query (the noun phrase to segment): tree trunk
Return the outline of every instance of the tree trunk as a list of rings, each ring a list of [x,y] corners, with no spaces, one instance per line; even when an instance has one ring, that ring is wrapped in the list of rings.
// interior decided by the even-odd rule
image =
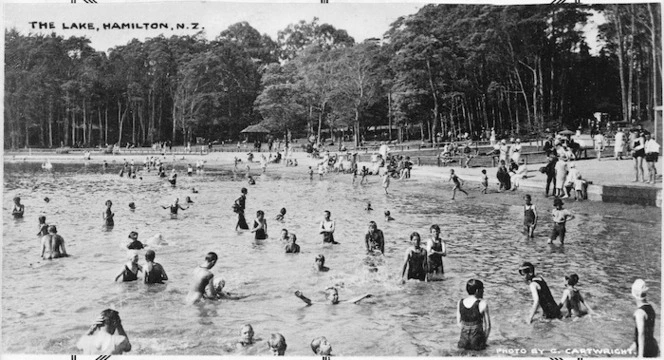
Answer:
[[[436,94],[436,90],[434,86],[430,63],[429,59],[427,59],[426,62],[428,72],[429,82],[430,87],[434,103],[434,108],[432,109],[433,115],[433,125],[429,135],[430,139],[435,146],[436,143],[436,135],[435,133],[437,128],[438,116],[438,100]]]
[[[83,121],[82,142],[84,145],[84,147],[87,143],[88,138],[86,133],[87,131],[87,121],[86,102],[84,98],[83,100]]]
[[[320,109],[318,121],[317,138],[317,143],[319,147],[320,147],[322,143],[321,141],[322,123],[324,112],[324,110],[326,106],[326,103],[327,102],[323,101]],[[359,144],[356,140],[356,147]]]
[[[53,119],[53,105],[52,101],[49,101],[49,119],[48,126],[49,144],[49,148],[53,148],[53,133],[52,129]]]
[[[631,123],[633,117],[632,112],[634,77],[634,63],[635,59],[634,38],[636,36],[635,23],[634,5],[632,4],[630,5],[631,29],[631,33],[628,37],[629,41],[628,56],[628,70],[627,107],[628,105],[627,114],[628,119]]]
[[[108,146],[108,104],[105,104],[105,115],[104,140],[104,145]]]
[[[392,139],[392,127],[391,129],[392,123],[392,115],[391,96],[391,88],[388,92],[388,140],[391,141]]]
[[[628,110],[627,89],[624,70],[624,59],[625,53],[624,48],[623,37],[622,24],[619,7],[618,5],[613,5],[614,12],[616,21],[616,26],[618,33],[618,38],[616,39],[618,44],[617,50],[618,54],[620,84],[621,86],[621,99],[622,105],[623,121],[629,121],[628,114]]]
[[[656,30],[656,26],[652,9],[649,4],[647,4],[650,19],[651,41],[652,66],[651,70],[652,93],[652,106],[649,110],[649,115],[653,122],[653,133],[656,138],[659,135],[657,127],[657,117],[655,107],[659,106],[658,101],[657,71],[658,69],[657,55]]]

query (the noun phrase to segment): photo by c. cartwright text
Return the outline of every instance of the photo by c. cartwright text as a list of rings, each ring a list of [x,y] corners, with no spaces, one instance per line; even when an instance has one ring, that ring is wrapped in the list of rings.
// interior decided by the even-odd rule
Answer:
[[[571,355],[579,357],[588,356],[605,356],[609,355],[614,356],[627,355],[631,356],[635,354],[632,349],[608,348],[567,348],[561,349],[553,348],[549,349],[533,348],[529,349],[523,348],[497,348],[495,352],[499,355],[529,355],[533,356],[552,355]]]

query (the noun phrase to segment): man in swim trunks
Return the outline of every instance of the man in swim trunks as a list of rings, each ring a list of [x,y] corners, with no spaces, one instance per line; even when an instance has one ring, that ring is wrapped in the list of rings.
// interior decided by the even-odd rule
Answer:
[[[410,237],[413,246],[407,250],[402,271],[402,284],[408,279],[417,279],[421,281],[428,281],[428,258],[426,249],[421,247],[421,239],[419,233],[413,232]],[[407,277],[403,277],[407,274]]]
[[[154,262],[156,254],[153,250],[146,250],[145,256],[146,264],[144,274],[144,282],[152,284],[153,283],[161,283],[169,279],[164,269],[161,264]]]
[[[321,221],[319,230],[323,237],[323,242],[325,243],[340,244],[334,240],[333,234],[335,230],[335,221],[330,219],[331,214],[329,210],[324,210],[324,219],[325,220]]]
[[[377,229],[377,225],[375,221],[370,221],[369,226],[368,232],[365,236],[365,242],[367,253],[372,253],[377,250],[382,254],[384,254],[384,236],[381,230]]]
[[[68,256],[65,249],[65,242],[61,235],[57,235],[57,229],[55,225],[48,226],[48,234],[42,237],[42,249],[41,256],[43,260],[64,257]],[[48,248],[48,255],[49,256],[45,257],[45,252]]]
[[[195,269],[193,273],[193,277],[192,286],[190,292],[188,293],[186,302],[189,304],[193,304],[198,302],[202,299],[208,298],[206,295],[206,287],[207,289],[207,294],[210,294],[209,298],[216,299],[216,290],[213,284],[214,274],[209,270],[216,265],[218,258],[217,254],[213,252],[209,252],[205,258],[205,262]]]
[[[240,229],[248,231],[249,227],[244,216],[244,212],[246,207],[246,196],[248,192],[246,188],[241,188],[241,196],[235,200],[233,207],[234,211],[238,214],[238,222],[236,226],[236,230]]]
[[[529,314],[526,318],[526,323],[530,324],[538,308],[541,307],[543,312],[543,318],[548,319],[558,319],[562,317],[559,307],[552,295],[547,284],[541,276],[535,276],[535,268],[533,264],[525,261],[519,269],[519,273],[524,277],[529,286],[533,300],[533,305]]]

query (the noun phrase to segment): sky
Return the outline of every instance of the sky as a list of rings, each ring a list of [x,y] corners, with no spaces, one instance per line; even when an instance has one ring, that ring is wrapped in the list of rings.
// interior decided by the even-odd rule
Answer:
[[[6,28],[15,28],[22,34],[55,32],[65,37],[74,36],[87,36],[91,41],[91,46],[101,52],[118,45],[124,45],[134,38],[141,40],[163,34],[167,36],[193,34],[202,29],[210,40],[234,23],[246,21],[262,34],[266,34],[276,41],[278,31],[302,20],[309,22],[315,17],[319,17],[319,23],[328,23],[339,29],[344,29],[358,42],[371,38],[382,38],[392,22],[403,16],[416,13],[425,3],[414,1],[408,3],[387,1],[377,2],[345,2],[332,0],[327,4],[321,4],[314,1],[282,3],[239,2],[197,1],[146,1],[129,3],[119,0],[96,0],[98,4],[85,4],[83,0],[77,0],[77,4],[71,4],[71,0],[51,0],[50,3],[4,3],[4,23]],[[168,29],[146,30],[131,30],[103,29],[103,24],[122,23],[147,23],[168,23]],[[587,39],[592,50],[598,47],[595,43],[596,25],[591,23],[587,28]],[[72,23],[93,24],[94,30],[72,29]],[[38,24],[33,22],[53,23],[54,28],[40,29]],[[184,23],[189,29],[176,29],[175,23]],[[509,0],[518,4],[533,3],[533,1]],[[198,23],[198,29],[193,29],[192,23]],[[595,17],[595,21],[603,22],[602,18]]]

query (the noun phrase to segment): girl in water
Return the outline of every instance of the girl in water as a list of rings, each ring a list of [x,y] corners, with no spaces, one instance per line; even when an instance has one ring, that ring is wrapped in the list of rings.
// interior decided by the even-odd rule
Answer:
[[[488,304],[483,298],[484,286],[480,280],[472,279],[467,282],[466,289],[469,296],[459,301],[457,309],[457,324],[461,329],[460,339],[458,343],[458,347],[468,350],[482,350],[486,348],[486,344],[491,328]]]
[[[138,280],[138,272],[142,271],[142,267],[138,263],[139,258],[138,253],[134,251],[130,251],[129,259],[130,261],[124,265],[123,270],[116,277],[114,281],[118,282],[118,279],[122,278],[122,282],[127,282],[134,281]]]
[[[426,249],[422,248],[420,244],[421,240],[419,233],[413,232],[410,236],[410,240],[413,246],[407,250],[402,271],[402,283],[410,279],[416,279],[422,281],[428,281],[427,271],[428,273],[428,257]]]
[[[12,211],[12,216],[15,218],[21,218],[23,217],[25,208],[23,204],[21,204],[21,198],[17,196],[13,198],[14,203]]]
[[[112,204],[111,200],[107,200],[105,203],[106,207],[106,209],[104,213],[103,214],[104,225],[108,227],[110,227],[114,226],[114,222],[113,217],[114,219],[114,214],[111,209],[112,205]]]
[[[428,270],[429,274],[443,274],[444,272],[442,257],[446,255],[446,245],[444,241],[440,238],[440,227],[435,224],[430,227],[430,232],[431,236],[427,244],[428,262]]]
[[[559,306],[562,310],[564,306],[568,311],[567,317],[580,317],[589,313],[592,314],[594,313],[590,307],[585,302],[579,290],[574,287],[578,282],[579,278],[577,274],[572,274],[565,277],[566,285],[565,283],[566,288],[563,293]],[[581,308],[581,304],[585,307],[585,310]]]
[[[267,223],[264,217],[264,213],[262,210],[258,210],[256,215],[256,219],[254,220],[253,227],[251,230],[252,233],[255,233],[255,240],[261,240],[268,238],[267,229]]]

